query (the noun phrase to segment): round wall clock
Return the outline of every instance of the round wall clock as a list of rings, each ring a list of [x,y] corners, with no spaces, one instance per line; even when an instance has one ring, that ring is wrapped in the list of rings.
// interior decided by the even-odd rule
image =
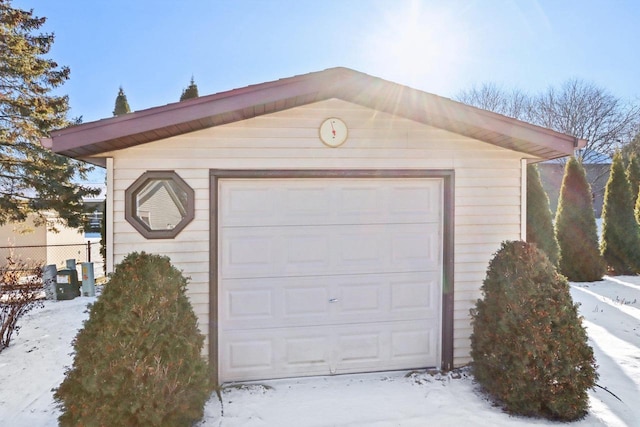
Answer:
[[[344,121],[338,118],[330,117],[323,121],[319,129],[319,135],[322,142],[330,147],[337,147],[341,145],[346,141],[348,134],[348,128]]]

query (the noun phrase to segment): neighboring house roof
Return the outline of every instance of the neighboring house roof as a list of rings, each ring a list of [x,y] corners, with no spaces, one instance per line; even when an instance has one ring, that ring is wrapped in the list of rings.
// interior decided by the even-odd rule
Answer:
[[[153,198],[162,190],[170,200],[170,202],[168,206],[175,207],[178,212],[183,216],[187,214],[186,206],[188,205],[186,200],[187,196],[182,190],[183,196],[179,195],[180,190],[173,181],[163,179],[161,180],[151,181],[150,185],[145,186],[142,191],[139,192],[137,196],[137,202],[139,205],[143,205]]]
[[[92,158],[106,152],[130,147],[153,141],[325,100],[335,98],[447,130],[505,148],[511,149],[544,159],[552,159],[573,154],[573,149],[585,146],[585,141],[544,128],[385,80],[350,69],[338,67],[228,91],[75,126],[51,132],[50,138],[42,140],[43,145],[58,153],[104,166],[104,159]]]

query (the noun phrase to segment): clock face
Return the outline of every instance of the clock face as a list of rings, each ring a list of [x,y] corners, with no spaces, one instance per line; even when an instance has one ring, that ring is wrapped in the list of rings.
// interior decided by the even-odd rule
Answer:
[[[341,145],[346,141],[348,134],[348,130],[345,122],[338,118],[332,117],[323,121],[319,129],[319,136],[323,143],[331,147],[337,147]]]

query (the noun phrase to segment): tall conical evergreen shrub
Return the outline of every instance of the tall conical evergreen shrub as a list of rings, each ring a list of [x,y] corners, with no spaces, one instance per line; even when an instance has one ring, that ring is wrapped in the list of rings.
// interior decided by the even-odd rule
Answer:
[[[567,279],[558,273],[546,256],[532,244],[521,242],[505,242],[491,260],[482,287],[483,299],[477,301],[476,308],[471,311],[473,326],[471,341],[474,376],[487,392],[503,404],[508,412],[528,416],[537,416],[566,421],[578,419],[585,415],[588,408],[588,389],[594,387],[597,377],[593,352],[571,296]]]
[[[625,171],[621,153],[615,153],[613,160],[608,181],[605,188],[604,204],[602,218],[603,218],[601,252],[609,270],[613,274],[635,274],[640,272],[640,230],[634,214],[634,207],[630,184]]]
[[[190,426],[203,415],[203,407],[211,391],[209,370],[201,354],[204,338],[197,328],[197,319],[185,294],[187,279],[170,263],[169,258],[143,253],[131,253],[116,268],[102,294],[90,310],[90,315],[74,341],[75,354],[73,364],[54,396],[62,411],[59,421],[61,426]]]
[[[559,271],[572,281],[596,281],[601,279],[605,272],[605,265],[600,253],[594,212],[592,202],[592,195],[583,166],[573,157],[566,163],[559,199],[555,222],[556,234],[560,250]]]
[[[549,205],[549,199],[542,185],[538,169],[536,165],[528,165],[527,170],[527,242],[534,243],[547,255],[552,263],[557,266],[559,258],[559,248],[554,229],[551,212]]]
[[[130,109],[126,95],[122,87],[120,87],[115,101],[115,106],[113,112],[113,116],[118,116],[130,113]]]
[[[630,184],[632,197],[632,203],[634,207],[637,201],[639,190],[640,192],[640,160],[637,155],[634,153],[630,156],[626,171],[627,178]]]
[[[634,210],[635,218],[637,223],[640,224],[640,188],[638,193]]]

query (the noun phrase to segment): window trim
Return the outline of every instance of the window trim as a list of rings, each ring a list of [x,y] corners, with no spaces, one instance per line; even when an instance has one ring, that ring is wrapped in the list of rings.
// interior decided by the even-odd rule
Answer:
[[[143,236],[147,239],[173,239],[195,218],[195,192],[174,170],[159,170],[157,171],[146,171],[125,190],[125,219],[130,224]],[[187,202],[185,207],[186,213],[182,220],[177,223],[173,229],[169,230],[152,230],[141,220],[137,214],[136,203],[136,198],[138,194],[149,182],[155,180],[172,180],[180,189],[184,191],[187,197]]]

